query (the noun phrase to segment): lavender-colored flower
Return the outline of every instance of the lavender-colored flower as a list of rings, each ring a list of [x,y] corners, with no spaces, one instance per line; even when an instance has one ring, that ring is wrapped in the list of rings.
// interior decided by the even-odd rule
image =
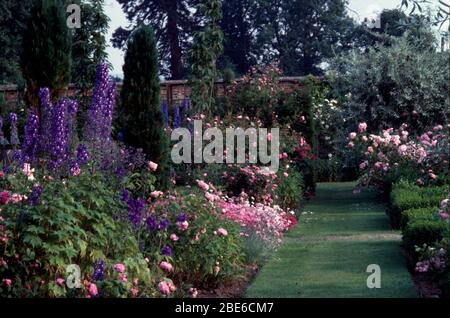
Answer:
[[[177,216],[176,221],[178,222],[182,222],[187,221],[187,215],[185,213],[181,213]]]
[[[173,128],[176,129],[180,127],[181,120],[180,115],[180,110],[179,106],[175,106],[174,113]]]
[[[159,223],[158,227],[160,230],[164,230],[167,229],[170,224],[169,220],[165,219],[161,219]]]
[[[131,224],[135,226],[139,225],[142,219],[142,215],[144,210],[145,204],[145,200],[141,198],[135,199],[130,198],[128,201],[128,218]]]
[[[88,163],[89,159],[89,156],[87,146],[83,144],[79,144],[76,151],[76,160],[79,165],[83,165]]]
[[[28,199],[29,204],[30,206],[34,206],[37,204],[40,197],[42,193],[42,187],[38,185],[33,187],[30,195]]]
[[[59,168],[65,163],[68,158],[69,146],[69,131],[68,112],[68,108],[69,100],[64,98],[59,100],[55,106],[54,106],[51,120],[50,139],[50,154],[49,169],[53,170]]]
[[[182,121],[185,125],[186,123],[186,121],[189,115],[189,98],[187,97],[185,97],[182,104],[182,111],[181,116],[182,114]]]
[[[121,200],[127,204],[130,199],[130,194],[128,190],[127,189],[123,189],[121,192]]]
[[[11,145],[16,146],[14,145],[19,145],[20,143],[18,135],[17,124],[17,116],[15,113],[11,112],[9,115],[9,120],[11,133],[10,140]]]
[[[24,143],[23,141],[21,152],[22,157],[22,161],[30,163],[34,160],[37,154],[39,141],[39,120],[38,115],[36,109],[31,109],[25,126]]]
[[[94,263],[93,268],[92,280],[95,281],[103,281],[104,279],[104,261],[102,260],[98,260]]]
[[[152,232],[153,231],[155,231],[158,227],[156,218],[153,216],[149,216],[146,220],[146,225],[148,230]]]
[[[168,245],[164,245],[166,246],[162,247],[161,252],[162,255],[167,256],[171,256],[172,254],[172,248]]]
[[[163,120],[164,128],[168,128],[169,125],[168,124],[169,118],[168,105],[166,101],[164,100],[161,105],[161,109],[163,116]]]
[[[40,144],[40,153],[45,154],[49,153],[50,145],[50,134],[52,114],[53,110],[53,106],[50,100],[50,93],[48,88],[41,88],[38,93],[39,98],[41,106],[40,131],[40,136],[39,140]]]

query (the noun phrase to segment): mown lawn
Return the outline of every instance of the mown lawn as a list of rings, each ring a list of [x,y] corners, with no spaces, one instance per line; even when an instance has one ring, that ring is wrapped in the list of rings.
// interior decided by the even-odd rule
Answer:
[[[408,272],[400,247],[401,240],[400,233],[391,229],[382,204],[377,202],[374,193],[368,190],[356,195],[352,193],[354,183],[318,184],[317,195],[303,210],[309,214],[304,215],[296,228],[288,234],[284,244],[264,266],[247,291],[247,297],[412,297],[416,297],[415,289]],[[378,264],[381,268],[381,289],[369,289],[366,282],[369,275],[366,271],[368,264]]]

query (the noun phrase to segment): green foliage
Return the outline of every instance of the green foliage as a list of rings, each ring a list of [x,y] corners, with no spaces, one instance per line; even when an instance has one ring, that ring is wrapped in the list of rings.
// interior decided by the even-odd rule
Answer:
[[[448,187],[438,187],[424,188],[405,182],[401,182],[398,184],[393,186],[392,192],[390,194],[390,203],[389,214],[391,221],[393,227],[398,228],[401,222],[402,212],[408,210],[416,208],[436,207],[437,210],[440,202],[448,190]]]
[[[143,248],[143,254],[158,266],[161,261],[167,261],[173,264],[175,270],[167,275],[177,284],[182,283],[199,287],[211,287],[226,279],[240,274],[243,262],[243,243],[239,235],[239,226],[233,222],[222,219],[206,200],[200,192],[189,188],[177,188],[177,192],[172,192],[170,200],[156,202],[154,210],[157,222],[163,219],[170,221],[166,230],[149,230],[145,228],[139,230],[139,240]],[[183,213],[189,225],[186,230],[179,230],[176,219]],[[161,249],[168,244],[172,249],[172,256],[165,256],[161,254]],[[226,229],[229,235],[221,236],[215,232],[220,228]],[[178,235],[178,240],[174,241],[169,238],[172,233]],[[216,266],[220,269],[214,272]]]
[[[154,34],[152,29],[145,26],[135,31],[128,43],[124,67],[123,65],[124,77],[123,86],[121,92],[121,107],[119,110],[120,129],[123,133],[126,144],[138,148],[142,148],[150,160],[158,164],[158,168],[156,172],[158,177],[158,182],[161,187],[167,187],[168,177],[168,158],[169,144],[163,128],[163,117],[160,107],[160,95],[158,58]]]
[[[401,227],[403,231],[407,226],[409,224],[416,221],[421,220],[435,220],[438,218],[437,214],[437,210],[435,206],[434,207],[418,208],[414,208],[403,211],[401,217]]]
[[[148,284],[150,279],[150,273],[145,262],[139,252],[137,243],[128,224],[120,218],[124,209],[117,192],[107,186],[102,175],[83,174],[63,180],[52,180],[36,175],[43,189],[38,204],[32,205],[26,200],[4,206],[2,212],[9,241],[2,250],[0,258],[6,261],[7,266],[0,269],[2,277],[8,277],[14,281],[12,295],[23,296],[29,295],[45,297],[52,296],[83,296],[83,290],[73,291],[54,283],[57,277],[66,278],[66,268],[70,263],[80,266],[82,278],[90,281],[94,262],[101,260],[105,261],[106,281],[96,286],[107,296],[123,296],[129,294],[129,288],[118,290],[107,284],[120,284],[118,279],[113,277],[112,265],[119,262],[129,264],[128,269],[129,279],[138,278]],[[22,194],[28,194],[33,184],[20,172],[2,181],[2,188]]]
[[[291,169],[287,177],[282,180],[278,186],[275,192],[275,203],[285,210],[298,210],[302,201],[303,186],[303,178],[301,173],[294,169]]]
[[[219,24],[222,14],[222,0],[200,0],[197,9],[201,16],[203,24],[201,30],[195,32],[192,46],[190,52],[192,73],[191,86],[192,91],[191,96],[192,105],[197,112],[203,112],[211,114],[214,92],[214,85],[217,75],[217,68],[216,64],[218,56],[223,52],[223,34]]]
[[[337,72],[338,77],[335,86],[339,96],[346,96],[342,99],[344,115],[349,126],[361,122],[367,122],[369,132],[377,132],[388,127],[398,127],[404,123],[408,124],[411,133],[417,133],[423,131],[431,123],[444,123],[447,117],[447,110],[450,105],[450,99],[447,93],[449,89],[448,57],[447,53],[438,53],[433,45],[425,44],[415,37],[411,37],[408,31],[400,38],[393,40],[393,44],[388,47],[381,45],[371,48],[366,52],[354,51],[344,58],[338,59],[333,67]],[[345,132],[349,133],[353,127],[345,127]]]
[[[69,29],[66,24],[66,20],[64,3],[54,0],[38,0],[33,8],[23,39],[23,49],[21,59],[21,66],[24,78],[27,84],[28,103],[35,107],[39,107],[37,94],[37,90],[42,87],[48,87],[51,91],[51,95],[54,100],[60,97],[70,80],[71,56],[71,35]]]
[[[437,243],[442,240],[445,235],[448,235],[449,228],[448,223],[443,222],[439,220],[423,220],[418,219],[407,224],[403,233],[403,240],[408,251],[414,252],[416,246],[431,245]]]

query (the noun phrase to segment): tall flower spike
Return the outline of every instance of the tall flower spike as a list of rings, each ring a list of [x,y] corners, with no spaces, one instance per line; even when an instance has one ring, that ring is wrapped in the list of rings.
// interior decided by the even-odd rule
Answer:
[[[9,120],[11,133],[10,140],[11,145],[15,146],[20,144],[17,127],[17,116],[15,113],[11,112],[9,115]]]
[[[166,101],[164,100],[161,105],[161,112],[162,110],[163,118],[164,128],[168,128],[169,115],[168,112],[168,105]]]
[[[180,110],[179,106],[175,106],[174,112],[173,127],[175,129],[179,128],[180,126],[181,121],[180,114]]]
[[[0,114],[0,146],[4,145],[5,143],[5,141],[3,129],[3,118]]]
[[[54,107],[51,121],[50,156],[49,169],[56,169],[62,166],[66,161],[68,156],[69,144],[68,110],[69,100],[64,98],[60,99]]]
[[[49,143],[50,136],[51,120],[52,116],[53,106],[50,100],[50,93],[48,88],[41,88],[38,93],[39,99],[40,99],[41,109],[40,135],[39,142],[39,152],[42,154],[48,154],[50,147]]]
[[[37,110],[34,108],[30,110],[25,127],[24,137],[24,141],[22,145],[21,151],[22,161],[25,162],[31,163],[36,157],[38,149],[39,137],[39,120]]]

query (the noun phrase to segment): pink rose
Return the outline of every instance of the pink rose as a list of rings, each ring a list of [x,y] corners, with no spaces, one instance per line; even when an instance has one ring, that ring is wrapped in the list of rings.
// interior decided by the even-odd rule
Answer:
[[[354,144],[352,141],[348,143],[348,147],[351,148],[355,147],[354,146]]]
[[[198,292],[196,288],[190,288],[189,291],[189,293],[192,298],[196,298],[198,296]]]
[[[350,135],[350,139],[353,140],[357,137],[357,134],[355,132],[351,132]]]
[[[184,222],[177,222],[176,224],[178,229],[182,231],[184,231],[188,229],[189,225],[190,224],[186,221],[182,221]]]
[[[139,289],[135,287],[132,287],[130,291],[133,297],[137,297],[139,292]]]
[[[367,149],[367,150],[369,153],[373,153],[374,151],[373,147],[369,146]]]
[[[283,175],[284,177],[288,177],[290,175],[286,172],[284,172]]]
[[[406,145],[401,145],[400,147],[399,145],[398,152],[399,154],[403,156],[406,155],[407,151],[407,149],[408,149]]]
[[[197,184],[202,190],[207,191],[209,190],[209,185],[205,182],[201,180],[197,180]]]
[[[149,161],[148,166],[151,171],[156,171],[158,167],[158,164],[155,163],[151,161]]]
[[[173,268],[172,264],[168,263],[169,262],[162,261],[160,264],[160,268],[165,271],[170,272],[174,269]]]
[[[171,291],[170,284],[166,281],[161,281],[158,285],[159,290],[162,294],[166,295],[170,295]]]
[[[56,284],[59,286],[63,286],[65,281],[63,278],[57,278],[56,280]]]
[[[223,228],[219,228],[217,231],[217,234],[220,236],[227,236],[228,234],[227,230]]]
[[[10,279],[3,279],[2,281],[4,285],[8,286],[9,288],[12,284],[12,280]]]
[[[125,271],[125,265],[120,263],[117,264],[116,265],[115,263],[114,268],[117,272],[122,273]]]
[[[213,202],[216,200],[216,196],[208,192],[206,192],[205,195],[205,197],[208,201]]]
[[[179,237],[174,233],[170,235],[170,239],[173,241],[178,241],[179,239]]]
[[[359,167],[362,171],[363,170],[367,167],[367,161],[363,162],[359,165]]]
[[[361,122],[363,123],[360,123],[358,127],[358,131],[361,133],[365,132],[367,129],[367,124],[365,122]]]
[[[154,191],[150,193],[150,196],[153,198],[157,198],[163,195],[164,193],[161,191]]]
[[[14,204],[15,204],[21,201],[22,201],[23,198],[22,195],[15,193],[13,195],[12,193],[11,200]]]
[[[439,213],[439,214],[442,220],[446,220],[449,219],[449,215],[450,217],[449,213],[445,212],[443,212]]]
[[[2,205],[6,205],[9,201],[9,193],[7,191],[4,191],[0,192],[0,204]]]
[[[92,296],[96,296],[98,294],[98,290],[97,287],[94,283],[90,283],[88,289],[89,294]]]

